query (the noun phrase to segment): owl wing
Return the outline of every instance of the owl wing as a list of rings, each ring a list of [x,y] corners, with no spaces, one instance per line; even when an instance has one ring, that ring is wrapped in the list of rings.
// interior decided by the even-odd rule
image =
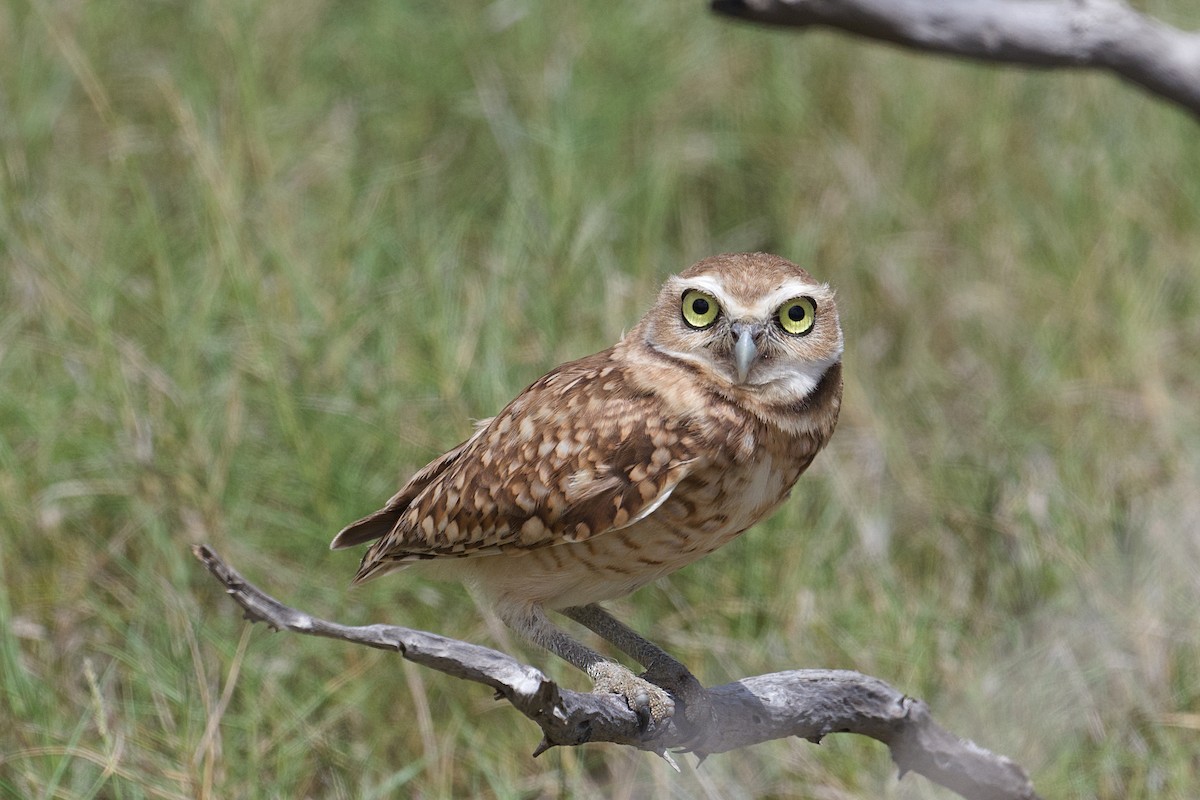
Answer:
[[[631,389],[607,351],[564,365],[536,382],[494,418],[481,425],[472,437],[416,474],[383,509],[345,528],[332,543],[335,548],[380,538],[367,553],[354,580],[358,583],[411,562],[435,558],[479,556],[577,542],[625,528],[653,513],[696,465],[697,439],[684,423],[664,418],[655,397]]]

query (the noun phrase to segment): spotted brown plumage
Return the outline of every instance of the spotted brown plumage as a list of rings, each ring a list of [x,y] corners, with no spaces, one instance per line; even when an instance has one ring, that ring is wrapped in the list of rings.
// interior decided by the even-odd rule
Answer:
[[[649,313],[612,348],[560,366],[532,384],[496,416],[480,423],[471,437],[418,472],[382,509],[344,528],[331,543],[334,549],[374,541],[362,561],[355,583],[415,564],[436,577],[462,580],[486,597],[507,624],[590,673],[598,688],[619,691],[639,711],[660,722],[671,714],[671,697],[566,635],[547,620],[544,609],[562,610],[643,662],[669,658],[592,604],[622,596],[707,554],[739,535],[778,506],[833,432],[840,406],[842,334],[831,289],[788,261],[768,254],[733,254],[708,258],[667,281]],[[704,704],[689,673],[692,686],[673,686],[693,708]]]
[[[382,510],[339,533],[338,546],[357,543],[382,532],[381,538],[369,550],[354,581],[361,582],[405,563],[441,557],[469,557],[521,552],[563,543],[574,543],[631,526],[656,509],[696,464],[699,442],[696,433],[680,421],[653,416],[653,396],[631,392],[621,368],[611,363],[610,350],[561,366],[532,385],[498,415],[481,423],[471,438],[415,476]]]

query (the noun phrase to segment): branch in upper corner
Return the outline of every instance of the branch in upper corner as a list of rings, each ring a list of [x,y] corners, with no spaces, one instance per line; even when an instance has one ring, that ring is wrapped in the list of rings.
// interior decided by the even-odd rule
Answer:
[[[973,800],[1032,800],[1037,797],[1026,773],[1015,763],[956,736],[937,725],[923,702],[907,697],[880,680],[851,671],[799,670],[751,677],[710,689],[715,724],[696,739],[669,723],[659,730],[640,731],[637,717],[617,695],[581,693],[560,688],[539,671],[498,651],[418,630],[389,625],[347,626],[322,620],[285,605],[248,582],[206,545],[194,546],[193,553],[222,584],[252,622],[264,622],[273,629],[326,637],[401,653],[404,658],[453,676],[487,685],[540,727],[543,738],[534,756],[551,747],[598,742],[620,743],[663,754],[670,748],[686,748],[702,757],[792,735],[816,742],[830,733],[847,732],[868,736],[887,744],[901,772],[914,771]]]
[[[710,7],[719,14],[770,25],[794,27],[822,26],[919,50],[995,62],[1040,67],[1079,67],[1105,69],[1200,116],[1200,34],[1182,31],[1140,13],[1118,0],[714,0]]]

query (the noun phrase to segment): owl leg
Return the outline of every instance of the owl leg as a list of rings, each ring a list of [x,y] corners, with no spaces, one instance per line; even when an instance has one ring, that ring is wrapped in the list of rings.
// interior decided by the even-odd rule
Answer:
[[[549,621],[539,606],[507,607],[497,607],[497,613],[508,626],[528,640],[548,650],[586,673],[592,679],[594,691],[620,694],[635,713],[643,730],[647,729],[652,721],[656,727],[673,717],[675,704],[666,690],[652,682],[636,675],[627,668],[601,655],[572,638]]]
[[[707,727],[712,721],[711,703],[703,686],[685,666],[657,645],[645,639],[597,604],[562,609],[562,613],[600,636],[644,666],[646,670],[642,677],[665,689],[682,702],[685,719],[692,727]]]

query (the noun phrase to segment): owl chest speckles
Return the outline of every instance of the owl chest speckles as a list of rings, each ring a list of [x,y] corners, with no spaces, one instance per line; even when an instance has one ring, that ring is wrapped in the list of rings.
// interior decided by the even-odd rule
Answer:
[[[766,516],[782,502],[800,474],[801,466],[786,453],[780,453],[764,448],[742,463],[715,464],[688,477],[660,509],[661,525],[687,531],[688,539],[680,548],[681,553],[697,553],[702,555],[716,549]]]

